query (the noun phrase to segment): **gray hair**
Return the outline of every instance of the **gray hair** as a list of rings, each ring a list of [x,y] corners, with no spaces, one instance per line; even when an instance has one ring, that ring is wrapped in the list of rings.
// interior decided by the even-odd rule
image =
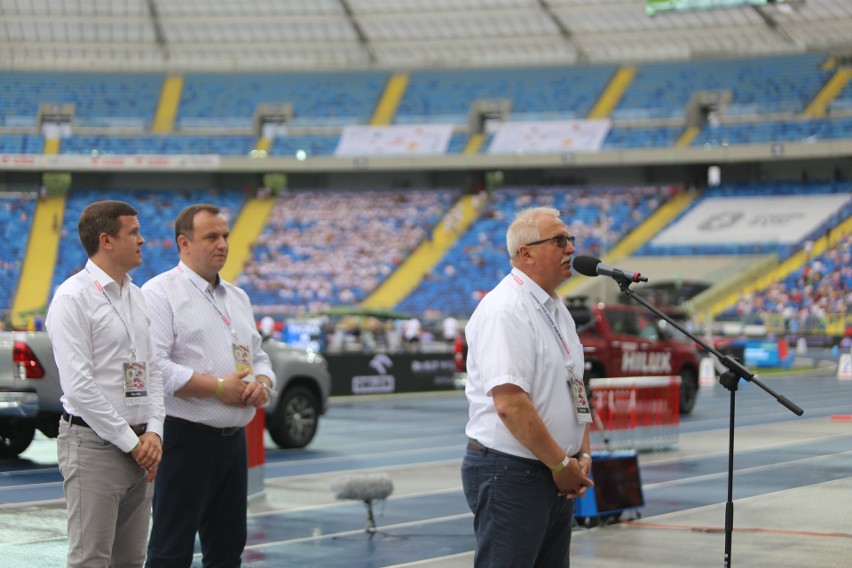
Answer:
[[[513,221],[507,230],[506,239],[507,250],[511,261],[513,261],[517,258],[519,249],[523,244],[539,240],[541,236],[538,224],[538,219],[542,216],[548,216],[559,217],[559,210],[549,207],[532,207],[519,211],[516,215]]]

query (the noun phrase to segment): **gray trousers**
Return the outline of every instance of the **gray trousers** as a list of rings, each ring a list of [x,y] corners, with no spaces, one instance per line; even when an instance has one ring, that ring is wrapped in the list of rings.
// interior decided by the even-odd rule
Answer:
[[[147,472],[138,466],[132,457],[102,439],[91,429],[61,420],[57,446],[59,467],[64,479],[63,486],[67,504],[68,554],[67,563],[68,568],[123,568],[140,567],[144,564],[154,486],[146,481]]]

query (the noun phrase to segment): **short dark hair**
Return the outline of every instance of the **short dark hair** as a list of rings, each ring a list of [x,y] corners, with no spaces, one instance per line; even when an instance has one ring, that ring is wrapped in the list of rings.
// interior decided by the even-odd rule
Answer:
[[[78,232],[80,240],[88,256],[91,257],[99,251],[99,237],[102,232],[114,237],[117,236],[121,227],[120,216],[138,216],[137,210],[127,203],[119,201],[105,200],[89,204],[83,211],[78,222]]]
[[[221,213],[220,207],[210,204],[194,204],[183,209],[179,214],[175,222],[175,242],[177,242],[179,236],[184,235],[191,239],[193,236],[194,227],[193,225],[194,217],[197,213],[202,211],[217,215]]]

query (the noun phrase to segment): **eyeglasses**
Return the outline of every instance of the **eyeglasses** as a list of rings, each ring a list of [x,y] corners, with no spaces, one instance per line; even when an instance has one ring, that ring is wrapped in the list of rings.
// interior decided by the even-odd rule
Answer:
[[[548,238],[528,243],[524,246],[531,246],[545,243],[551,241],[555,242],[558,248],[564,248],[570,242],[572,246],[574,245],[576,238],[574,235],[564,235],[560,234],[553,237]]]

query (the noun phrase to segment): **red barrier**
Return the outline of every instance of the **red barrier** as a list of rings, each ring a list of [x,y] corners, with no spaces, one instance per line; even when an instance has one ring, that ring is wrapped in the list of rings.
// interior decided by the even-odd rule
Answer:
[[[265,426],[265,410],[260,408],[253,419],[246,427],[246,434],[248,465],[248,493],[249,499],[262,496],[264,492],[263,479],[263,468],[265,461],[264,434]]]
[[[676,444],[679,421],[679,394],[680,378],[675,376],[663,377],[633,377],[592,379],[590,383],[592,391],[592,404],[605,430],[615,447],[639,448],[643,447],[656,448]]]

